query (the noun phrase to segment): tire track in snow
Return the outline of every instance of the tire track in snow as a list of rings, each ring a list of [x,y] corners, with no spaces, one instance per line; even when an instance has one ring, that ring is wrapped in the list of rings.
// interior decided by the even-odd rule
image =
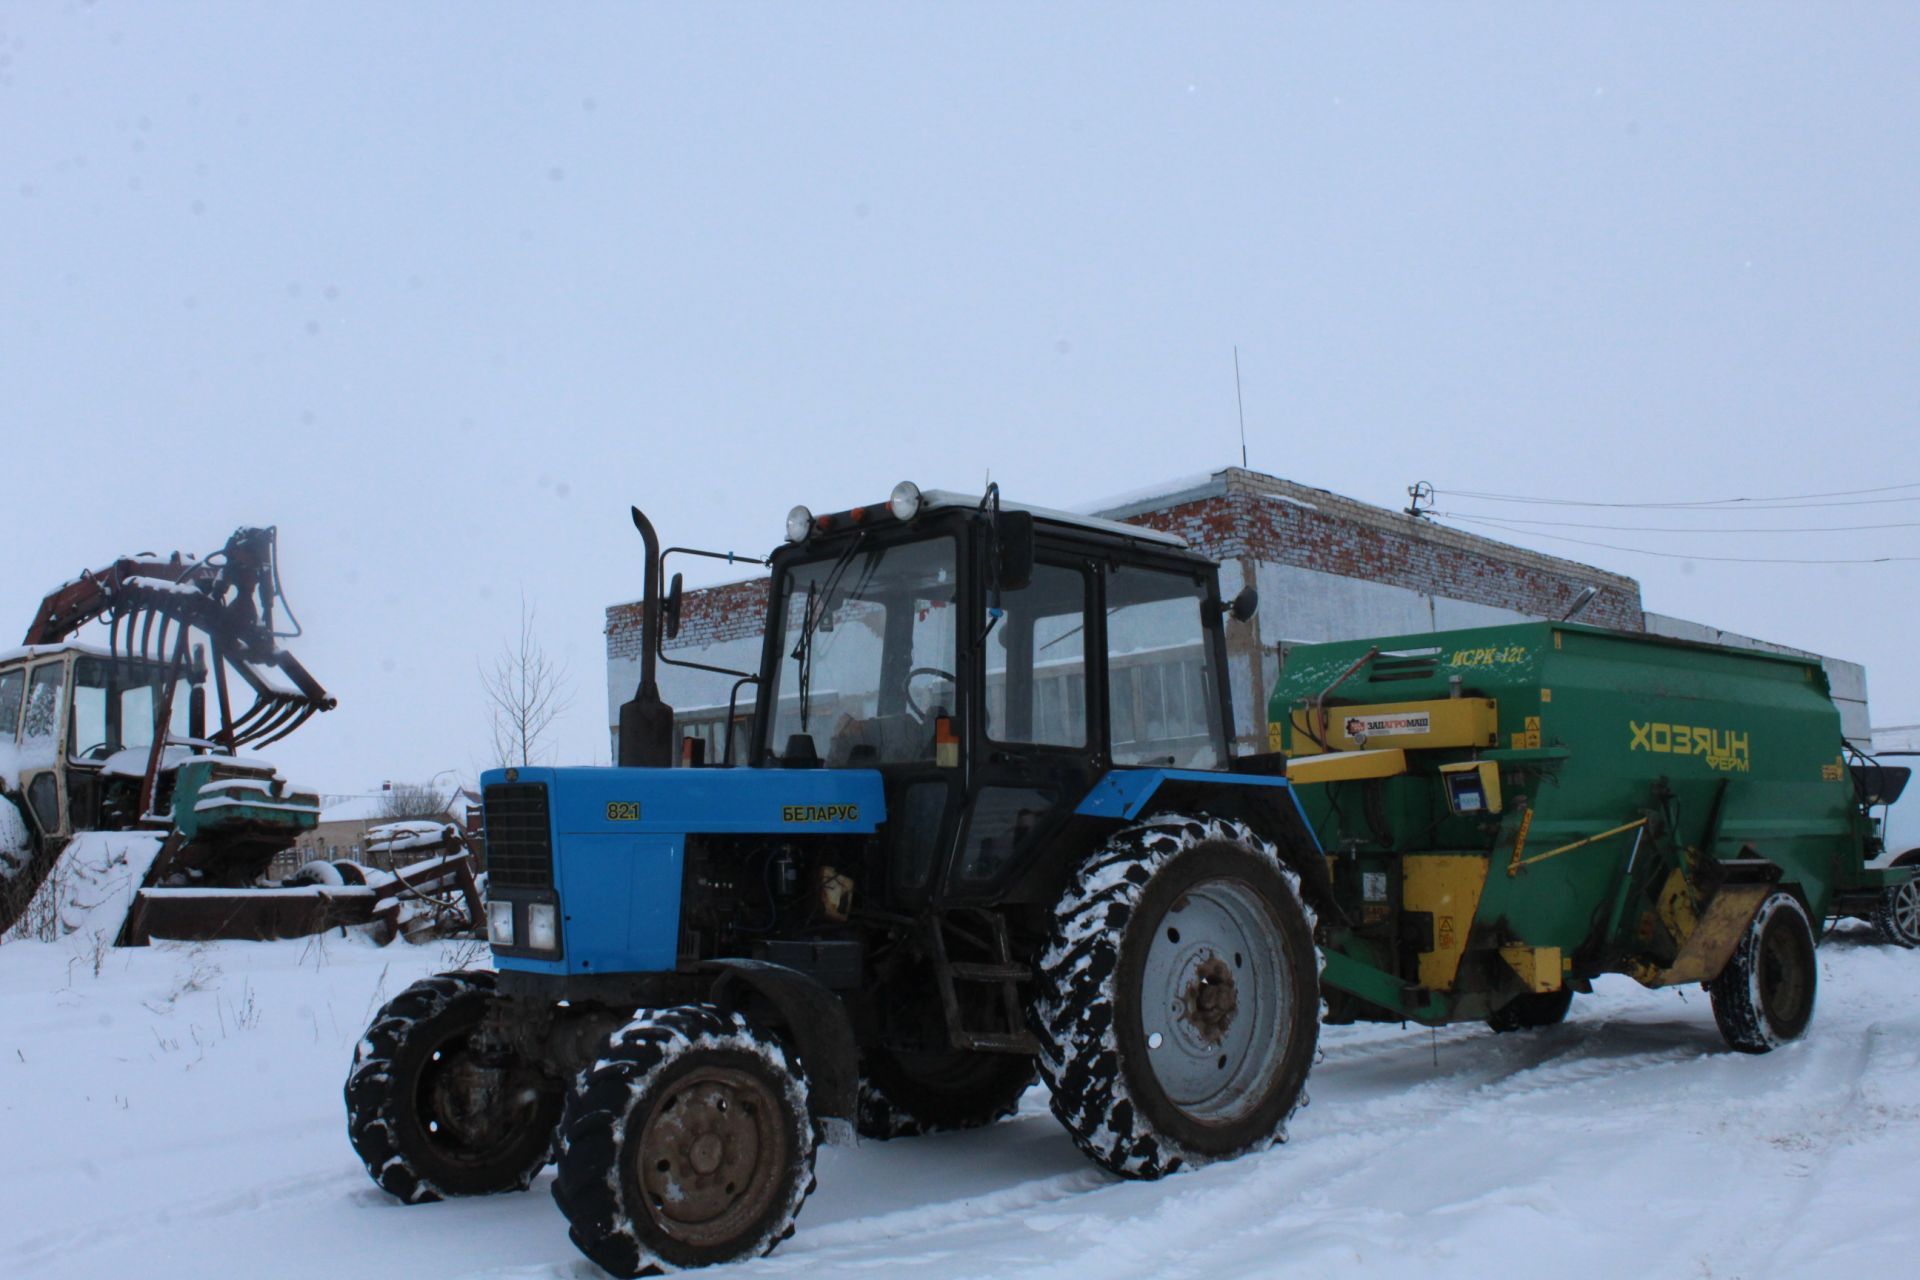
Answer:
[[[1806,1227],[1806,1210],[1822,1188],[1826,1174],[1841,1151],[1852,1144],[1853,1130],[1809,1123],[1804,1128],[1806,1146],[1797,1146],[1792,1140],[1799,1134],[1767,1136],[1763,1140],[1783,1153],[1778,1159],[1800,1165],[1787,1171],[1790,1194],[1764,1206],[1765,1211],[1748,1216],[1739,1231],[1726,1235],[1710,1260],[1721,1273],[1742,1277],[1806,1274],[1805,1259],[1789,1258],[1787,1248]],[[1839,1041],[1806,1039],[1798,1043],[1804,1049],[1794,1072],[1795,1083],[1817,1076],[1832,1092],[1831,1115],[1845,1115],[1863,1107],[1865,1085],[1876,1058],[1885,1056],[1885,1025],[1878,1021],[1867,1024],[1858,1043],[1847,1046],[1841,1073],[1832,1072],[1833,1059],[1841,1057]],[[1804,1099],[1804,1091],[1796,1088],[1776,1091],[1782,1098]],[[1820,1113],[1804,1113],[1808,1122],[1827,1118]]]
[[[1158,1183],[1125,1183],[1093,1168],[1014,1184],[991,1193],[838,1221],[809,1231],[803,1213],[800,1233],[773,1256],[754,1265],[770,1274],[803,1268],[864,1269],[868,1252],[911,1238],[917,1260],[973,1255],[981,1248],[968,1238],[996,1225],[1023,1229],[995,1240],[991,1260],[982,1255],[982,1273],[1018,1270],[1025,1237],[1071,1231],[1086,1240],[1073,1271],[1111,1277],[1169,1275],[1164,1246],[1171,1233],[1192,1241],[1202,1257],[1210,1238],[1231,1236],[1246,1223],[1248,1203],[1261,1203],[1268,1214],[1317,1205],[1329,1190],[1366,1174],[1377,1160],[1415,1142],[1439,1123],[1470,1122],[1481,1113],[1508,1108],[1521,1100],[1602,1085],[1706,1057],[1712,1045],[1695,1028],[1587,1022],[1563,1031],[1497,1037],[1481,1028],[1458,1028],[1440,1041],[1444,1053],[1468,1055],[1467,1063],[1408,1087],[1376,1079],[1342,1081],[1360,1067],[1367,1078],[1407,1073],[1432,1050],[1410,1038],[1343,1046],[1309,1078],[1310,1085],[1328,1067],[1334,1079],[1322,1082],[1322,1101],[1295,1118],[1295,1140],[1262,1155],[1178,1175]],[[1339,1125],[1328,1133],[1302,1126],[1309,1115]],[[1351,1090],[1367,1100],[1356,1108],[1341,1105]],[[1621,1040],[1655,1045],[1621,1054]]]
[[[190,1199],[168,1206],[163,1215],[167,1222],[207,1223],[295,1202],[351,1195],[365,1179],[341,1171],[284,1178],[249,1189]],[[84,1236],[77,1238],[71,1226],[27,1236],[11,1247],[10,1260],[20,1263],[25,1274],[32,1274],[36,1265],[106,1247],[126,1239],[150,1235],[155,1225],[154,1212],[116,1215],[87,1223]]]

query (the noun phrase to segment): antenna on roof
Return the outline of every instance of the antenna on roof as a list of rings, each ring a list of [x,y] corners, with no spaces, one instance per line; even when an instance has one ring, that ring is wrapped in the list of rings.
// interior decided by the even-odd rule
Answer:
[[[1433,486],[1428,481],[1419,481],[1407,488],[1412,504],[1404,510],[1405,514],[1417,518],[1424,518],[1430,516],[1435,500],[1435,492]]]
[[[1243,469],[1248,469],[1248,462],[1241,381],[1237,344],[1234,344],[1233,351],[1236,393],[1236,401],[1239,419],[1239,427]]]

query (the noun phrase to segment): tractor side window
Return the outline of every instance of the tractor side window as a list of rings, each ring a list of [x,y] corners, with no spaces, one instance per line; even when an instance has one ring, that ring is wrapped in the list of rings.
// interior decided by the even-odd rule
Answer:
[[[158,728],[159,704],[165,693],[165,685],[142,683],[122,687],[115,695],[118,703],[117,746],[121,748],[144,748],[152,746]],[[165,732],[173,738],[186,738],[190,732],[191,685],[183,680],[176,683],[170,710],[170,722]]]
[[[986,726],[988,736],[996,741],[1077,747],[1087,745],[1085,636],[1088,586],[1085,574],[1076,568],[1037,564],[1028,586],[1002,595],[1004,615],[994,627],[986,646]]]
[[[64,676],[64,662],[56,661],[39,665],[33,670],[29,684],[21,735],[21,745],[27,751],[45,754],[47,763],[51,761],[59,728]]]
[[[102,759],[119,745],[110,740],[109,713],[110,697],[109,664],[87,659],[76,663],[72,708],[73,722],[68,745],[69,752],[76,758]]]
[[[13,669],[0,674],[0,742],[11,744],[16,739],[25,689],[25,669]]]
[[[150,685],[136,685],[118,691],[120,729],[123,748],[150,746],[153,740],[156,714],[155,698],[156,690]]]
[[[1121,565],[1110,572],[1107,585],[1108,689],[1113,763],[1213,769],[1224,757],[1217,693],[1209,676],[1210,645],[1203,612],[1207,602],[1204,585],[1190,576]]]

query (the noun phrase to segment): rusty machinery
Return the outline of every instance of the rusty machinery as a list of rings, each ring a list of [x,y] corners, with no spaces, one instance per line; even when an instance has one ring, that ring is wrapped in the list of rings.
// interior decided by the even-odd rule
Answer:
[[[273,857],[319,821],[318,796],[292,791],[272,766],[242,753],[280,740],[337,702],[280,642],[301,634],[280,582],[275,528],[240,528],[212,555],[126,556],[61,585],[43,599],[19,649],[0,657],[0,791],[23,819],[0,811],[0,929],[12,927],[75,835],[85,831],[142,830],[165,834],[118,937],[122,944],[142,944],[150,937],[294,937],[368,914],[372,895],[312,884],[283,889],[263,881]],[[96,620],[108,628],[105,648],[77,642],[80,630]]]

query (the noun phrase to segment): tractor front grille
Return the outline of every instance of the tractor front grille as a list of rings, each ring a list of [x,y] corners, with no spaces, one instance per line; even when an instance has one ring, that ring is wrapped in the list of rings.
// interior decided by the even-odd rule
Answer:
[[[497,888],[548,889],[553,887],[551,832],[547,786],[543,783],[508,783],[486,786],[483,797],[486,832],[487,865],[490,885]]]

